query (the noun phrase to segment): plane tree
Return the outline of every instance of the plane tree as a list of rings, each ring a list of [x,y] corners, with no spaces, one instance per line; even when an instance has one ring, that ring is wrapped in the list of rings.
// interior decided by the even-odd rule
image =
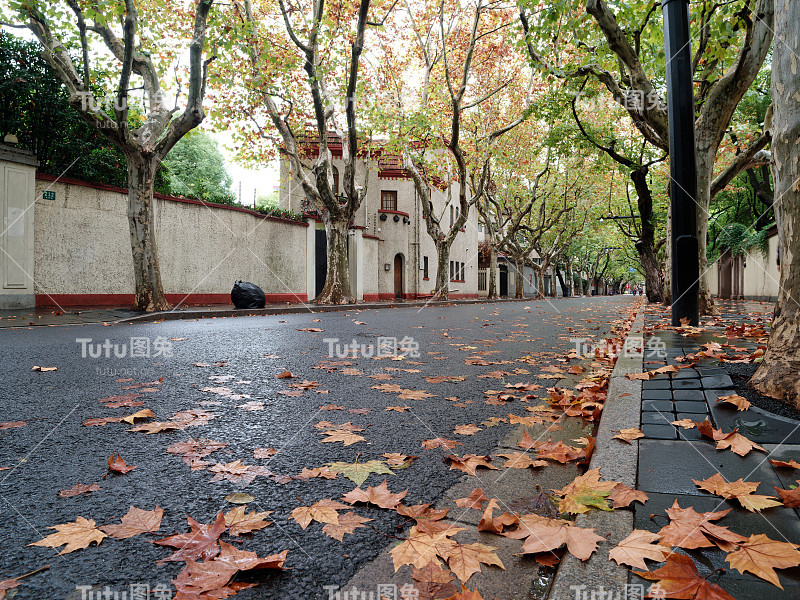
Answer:
[[[526,0],[520,6],[520,19],[526,33],[526,46],[531,62],[555,80],[561,79],[574,89],[588,76],[601,85],[624,111],[641,134],[652,146],[666,152],[669,148],[667,105],[664,100],[665,82],[663,31],[659,18],[660,1],[637,0],[620,4],[597,0],[565,0],[543,4]],[[721,173],[715,173],[715,161],[738,104],[759,74],[772,45],[774,0],[720,2],[704,0],[692,5],[692,17],[697,35],[694,45],[692,66],[695,80],[697,175],[697,212],[700,271],[700,308],[703,313],[709,312],[713,304],[705,277],[709,201],[726,177],[736,174],[756,160],[767,161],[767,156],[758,153],[771,141],[768,130],[754,138]]]
[[[169,20],[164,18],[164,4],[156,2],[65,0],[61,1],[11,0],[0,12],[0,22],[29,29],[41,45],[45,59],[66,88],[69,104],[90,125],[118,147],[125,156],[128,176],[128,217],[135,283],[134,310],[149,311],[169,309],[161,279],[155,231],[154,184],[159,166],[174,145],[206,118],[203,106],[209,63],[214,59],[205,52],[213,0],[197,0],[186,6],[172,7]],[[188,65],[182,65],[180,53],[188,49]]]

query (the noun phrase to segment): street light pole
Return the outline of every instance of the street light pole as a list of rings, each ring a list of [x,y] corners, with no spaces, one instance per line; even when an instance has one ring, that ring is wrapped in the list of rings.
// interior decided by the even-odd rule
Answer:
[[[681,319],[689,319],[689,324],[697,326],[699,319],[699,264],[697,230],[697,180],[696,169],[692,62],[690,42],[690,31],[688,10],[689,0],[662,0],[664,28],[670,150],[670,192],[672,223],[671,247],[672,251],[671,281],[672,301],[672,326],[679,326]]]

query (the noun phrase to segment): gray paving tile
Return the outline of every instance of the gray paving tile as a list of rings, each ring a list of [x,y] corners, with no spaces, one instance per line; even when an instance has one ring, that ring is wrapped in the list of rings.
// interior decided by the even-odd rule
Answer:
[[[764,453],[753,451],[743,458],[727,450],[716,450],[714,443],[710,440],[696,441],[677,441],[646,439],[639,439],[639,476],[638,489],[648,492],[697,495],[709,495],[697,488],[692,479],[703,480],[719,472],[728,480],[762,481],[756,493],[774,495],[773,484],[780,485],[780,480],[766,460]]]
[[[668,389],[642,389],[642,400],[645,401],[650,400],[669,401],[671,405],[672,395],[672,391]]]
[[[642,412],[650,412],[654,411],[661,412],[672,412],[674,408],[672,400],[644,400],[642,403]]]
[[[673,391],[673,399],[677,401],[682,400],[704,401],[705,397],[703,391],[699,389],[677,389]]]
[[[695,401],[688,400],[684,401],[675,401],[675,411],[680,412],[698,414],[708,414],[708,407],[705,401]]]
[[[725,389],[733,387],[733,382],[728,375],[715,375],[711,376],[705,376],[701,378],[702,387],[707,390],[712,389]]]
[[[700,378],[694,379],[678,379],[672,381],[672,389],[675,390],[700,389],[701,387]]]
[[[649,424],[642,424],[641,429],[645,436],[654,440],[662,440],[669,441],[676,440],[677,437],[675,427],[671,425]]]
[[[677,372],[672,374],[672,378],[675,379],[696,378],[700,376],[698,372],[692,368],[682,369]]]
[[[667,412],[643,412],[641,418],[642,425],[648,424],[665,425],[671,426],[671,422],[676,419],[674,415],[671,411]]]
[[[754,406],[745,411],[738,411],[735,406],[725,403],[716,404],[716,399],[720,396],[728,395],[729,390],[707,390],[706,394],[709,401],[710,409],[718,428],[728,431],[737,428],[741,434],[760,444],[768,443],[773,444],[785,443],[790,444],[800,444],[800,422],[784,417],[770,413]]]
[[[670,384],[670,380],[666,379],[662,379],[658,380],[650,380],[642,382],[642,389],[644,390],[667,389],[671,388]]]

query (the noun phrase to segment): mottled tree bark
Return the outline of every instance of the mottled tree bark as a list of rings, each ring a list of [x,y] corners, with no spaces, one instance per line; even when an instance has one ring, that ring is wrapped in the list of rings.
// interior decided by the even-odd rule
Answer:
[[[776,43],[772,60],[772,92],[774,115],[772,151],[774,162],[775,198],[774,206],[779,228],[779,240],[781,263],[780,289],[774,315],[774,319],[764,359],[751,381],[758,390],[770,396],[784,400],[800,409],[800,303],[800,199],[800,77],[798,73],[797,57],[800,52],[800,40],[797,33],[797,24],[800,20],[800,2],[778,2],[776,8]]]

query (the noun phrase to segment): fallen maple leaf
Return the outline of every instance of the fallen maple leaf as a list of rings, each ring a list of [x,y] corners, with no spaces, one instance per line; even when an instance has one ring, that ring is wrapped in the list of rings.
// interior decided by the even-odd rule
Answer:
[[[746,482],[741,479],[733,482],[729,482],[724,479],[720,473],[716,473],[709,478],[700,481],[691,479],[699,488],[727,499],[735,498],[747,511],[756,512],[766,508],[782,505],[774,497],[770,496],[754,494],[760,483],[758,482]]]
[[[663,598],[718,600],[736,600],[725,591],[725,590],[701,577],[692,559],[685,555],[674,553],[668,555],[664,566],[652,572],[644,571],[634,571],[635,574],[645,579],[657,581],[660,586],[659,591]]]
[[[275,377],[279,379],[284,379],[295,378],[295,377],[290,371],[286,370],[276,375]]]
[[[136,419],[141,419],[155,417],[155,414],[149,409],[144,409],[137,412],[122,418],[121,420],[128,423],[133,424]]]
[[[338,473],[329,469],[326,465],[322,467],[314,468],[310,469],[305,467],[303,469],[296,477],[300,479],[322,478],[329,479],[337,479]]]
[[[173,554],[156,562],[182,561],[202,559],[207,560],[213,558],[218,555],[220,550],[217,542],[219,537],[226,529],[223,513],[219,511],[213,524],[202,524],[187,515],[187,520],[191,532],[173,535],[151,542],[157,545],[167,546],[178,549]]]
[[[245,513],[247,507],[243,506],[237,506],[224,515],[224,521],[230,535],[237,536],[243,533],[249,533],[263,529],[273,523],[263,519],[273,513],[273,511],[255,512]]]
[[[385,453],[381,455],[388,460],[385,461],[389,467],[395,470],[404,469],[410,466],[414,460],[416,460],[420,457],[398,453]]]
[[[774,568],[788,568],[800,565],[800,554],[797,550],[800,546],[786,542],[772,540],[763,534],[752,535],[745,541],[740,544],[738,549],[726,556],[726,560],[730,566],[744,574],[747,571],[783,589]]]
[[[386,479],[377,487],[369,487],[365,490],[359,487],[357,487],[342,496],[342,499],[350,504],[358,502],[370,503],[382,508],[391,509],[396,508],[399,503],[406,495],[408,490],[395,494],[391,493],[388,488]]]
[[[127,465],[126,463],[118,453],[114,452],[108,459],[109,470],[122,474],[127,473],[135,469],[137,467],[133,465]]]
[[[102,526],[99,528],[111,537],[118,539],[126,539],[144,533],[151,533],[159,531],[163,515],[163,509],[157,506],[154,510],[148,511],[131,506],[128,512],[122,518],[120,524],[113,524]]]
[[[328,466],[332,472],[340,473],[360,487],[371,473],[382,474],[393,474],[385,462],[378,460],[372,460],[365,462],[348,463],[340,462],[328,463]]]
[[[390,550],[390,554],[396,571],[406,563],[421,569],[429,563],[436,560],[436,557],[444,554],[457,543],[444,535],[432,535],[412,530],[408,538]]]
[[[746,538],[712,522],[720,519],[729,513],[731,509],[715,512],[698,513],[691,507],[684,509],[679,506],[676,499],[673,504],[666,512],[670,519],[670,523],[661,529],[658,533],[661,537],[661,543],[668,546],[676,546],[687,549],[692,549],[717,546],[730,550]]]
[[[508,452],[506,453],[497,453],[497,455],[507,459],[506,463],[501,466],[504,468],[515,468],[519,469],[532,468],[547,466],[547,461],[534,459],[528,454],[521,452]]]
[[[636,439],[641,438],[646,436],[639,428],[626,428],[620,430],[618,434],[612,436],[612,439],[619,439],[628,443]]]
[[[54,529],[58,532],[49,535],[38,541],[27,545],[32,546],[39,546],[51,548],[56,548],[62,545],[66,545],[59,555],[63,555],[87,547],[93,542],[99,545],[107,535],[95,526],[95,520],[87,519],[78,515],[75,522],[61,524],[49,527],[50,529]]]
[[[454,430],[454,434],[463,435],[473,435],[478,432],[482,430],[482,429],[478,427],[473,424],[468,424],[464,425],[460,425],[456,426]]]
[[[636,490],[629,487],[622,483],[618,483],[612,490],[607,499],[613,502],[612,506],[614,509],[627,507],[632,503],[636,501],[645,504],[649,496],[645,492]]]
[[[595,468],[575,478],[570,484],[559,490],[552,490],[555,495],[563,497],[558,503],[560,513],[576,514],[588,512],[590,506],[606,511],[611,510],[606,499],[619,482],[612,481],[600,482],[600,468]]]
[[[472,491],[468,497],[455,500],[456,505],[463,508],[471,508],[480,510],[483,503],[489,500],[485,495],[481,488],[477,488]]]
[[[313,521],[338,525],[339,519],[338,510],[351,508],[347,505],[331,499],[323,499],[310,506],[299,506],[292,510],[289,517],[295,520],[304,530]]]
[[[737,394],[732,394],[725,396],[721,396],[717,399],[716,403],[729,403],[736,406],[737,410],[741,411],[745,410],[749,408],[751,404],[747,399]]]
[[[444,458],[450,461],[450,470],[460,470],[470,475],[477,476],[477,468],[480,467],[497,470],[499,468],[490,464],[491,457],[487,455],[481,455],[470,454],[459,457],[455,455],[448,455]]]
[[[411,578],[417,583],[416,587],[420,598],[443,598],[449,594],[454,598],[463,598],[463,595],[452,596],[458,592],[456,587],[452,582],[454,578],[452,574],[447,570],[442,568],[438,561],[431,561],[422,568],[412,567]]]
[[[660,539],[660,535],[644,530],[635,530],[628,536],[619,542],[617,546],[609,551],[609,559],[620,565],[626,565],[643,569],[648,569],[644,559],[648,559],[661,563],[672,550],[668,547],[654,543]]]
[[[323,527],[323,533],[332,538],[342,541],[345,534],[350,534],[354,533],[355,529],[365,527],[364,523],[371,521],[372,519],[362,517],[351,511],[338,516],[338,524],[326,523]]]
[[[498,548],[479,543],[469,544],[461,544],[457,543],[453,546],[444,548],[443,558],[447,559],[447,564],[459,580],[465,583],[469,580],[472,575],[481,571],[481,564],[493,565],[505,570],[503,563],[494,551]]]
[[[329,430],[324,432],[325,438],[321,440],[321,443],[328,443],[343,442],[344,446],[348,446],[361,441],[365,441],[364,437],[348,430],[340,429],[342,430]]]
[[[281,452],[271,447],[269,448],[258,448],[254,449],[254,459],[269,459],[276,454]]]
[[[800,480],[797,480],[798,485],[795,489],[787,490],[781,489],[774,486],[784,506],[792,508],[800,507]]]
[[[517,524],[519,521],[519,516],[506,512],[496,517],[493,516],[494,509],[498,508],[498,500],[494,498],[489,501],[479,522],[478,527],[478,531],[489,531],[501,534],[505,527]]]
[[[441,447],[444,450],[449,450],[453,449],[457,445],[462,445],[462,443],[454,440],[445,439],[445,438],[438,437],[433,439],[423,440],[422,445],[424,449],[433,449]]]
[[[101,489],[98,483],[87,484],[77,483],[68,489],[59,490],[59,497],[71,497],[86,493],[90,493]]]
[[[584,528],[573,526],[567,521],[559,519],[552,519],[534,514],[522,515],[516,530],[504,533],[503,535],[515,539],[524,539],[522,554],[536,554],[555,550],[566,544],[568,551],[580,560],[585,561],[596,551],[598,542],[606,539],[596,534],[594,529]]]
[[[797,469],[800,468],[800,463],[792,459],[793,460],[788,461],[784,461],[769,459],[769,461],[773,466],[781,468],[793,468]]]
[[[246,485],[250,484],[258,476],[270,476],[274,474],[266,467],[241,464],[241,459],[236,460],[228,463],[217,463],[208,469],[208,470],[216,474],[209,482],[215,482],[223,480],[227,480],[237,484]]]

